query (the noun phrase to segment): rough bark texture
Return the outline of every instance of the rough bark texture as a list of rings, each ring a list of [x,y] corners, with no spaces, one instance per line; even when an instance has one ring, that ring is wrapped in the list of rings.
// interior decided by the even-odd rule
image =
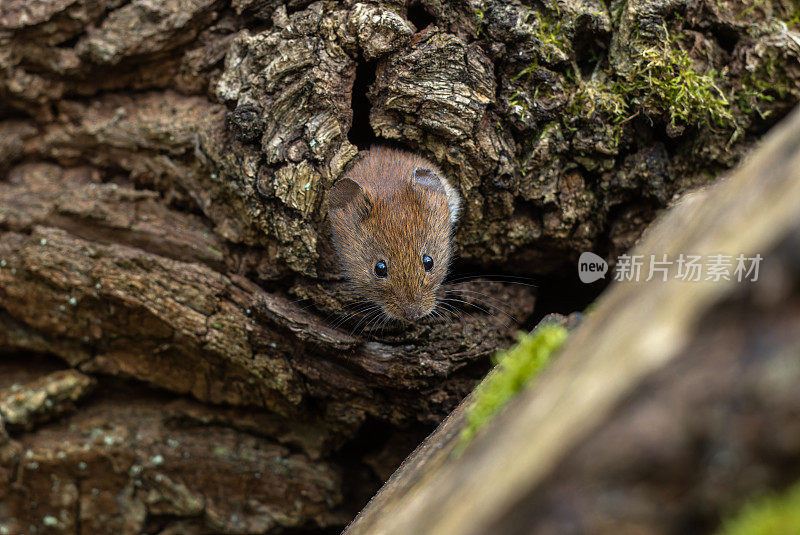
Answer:
[[[0,349],[3,369],[0,411],[8,431],[1,461],[0,527],[13,532],[115,533],[270,532],[341,527],[423,434],[453,408],[488,368],[488,356],[532,317],[533,293],[528,287],[482,282],[466,283],[512,313],[514,318],[468,306],[451,323],[429,320],[411,329],[366,330],[359,315],[337,326],[348,302],[327,237],[323,195],[361,149],[376,141],[424,153],[442,167],[467,200],[457,236],[458,271],[535,276],[557,273],[586,249],[611,256],[632,244],[659,209],[731,165],[800,98],[798,6],[788,1],[654,0],[550,0],[528,4],[487,1],[278,2],[253,0],[5,0],[0,3]]]

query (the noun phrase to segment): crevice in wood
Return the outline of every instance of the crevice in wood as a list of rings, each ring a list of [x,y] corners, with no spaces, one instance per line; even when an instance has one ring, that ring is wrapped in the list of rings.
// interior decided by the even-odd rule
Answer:
[[[409,21],[414,25],[418,32],[422,31],[430,25],[436,22],[435,18],[428,10],[423,3],[418,1],[413,3],[408,7],[407,14]]]
[[[369,92],[376,79],[376,60],[366,61],[363,57],[359,57],[356,65],[355,76],[352,89],[351,106],[353,114],[352,125],[348,133],[348,140],[361,150],[366,150],[377,142],[377,137],[370,123],[370,115],[371,105],[369,97]]]

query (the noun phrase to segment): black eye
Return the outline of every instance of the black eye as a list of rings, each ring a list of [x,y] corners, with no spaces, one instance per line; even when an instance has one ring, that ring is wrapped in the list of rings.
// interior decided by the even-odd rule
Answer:
[[[387,265],[383,260],[376,262],[374,269],[376,276],[383,278],[387,277],[388,269]]]
[[[433,267],[434,263],[432,258],[428,255],[424,255],[422,260],[425,271],[430,271]]]

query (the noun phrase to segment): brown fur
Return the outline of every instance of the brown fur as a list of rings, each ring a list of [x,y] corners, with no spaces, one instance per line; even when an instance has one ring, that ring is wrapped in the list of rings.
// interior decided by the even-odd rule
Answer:
[[[451,256],[452,222],[459,202],[454,190],[444,179],[440,171],[428,160],[410,153],[384,148],[372,148],[328,194],[328,206],[334,244],[343,270],[361,299],[366,299],[379,304],[386,316],[403,320],[413,320],[431,313],[436,304],[436,292],[446,276]],[[388,276],[379,278],[374,271],[375,264],[382,260],[388,265]],[[433,270],[425,272],[422,258],[427,253],[434,261]],[[421,168],[414,180],[416,168]]]

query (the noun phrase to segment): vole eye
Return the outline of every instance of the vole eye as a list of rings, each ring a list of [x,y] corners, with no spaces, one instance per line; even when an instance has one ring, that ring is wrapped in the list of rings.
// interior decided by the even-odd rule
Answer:
[[[374,271],[376,275],[381,278],[385,278],[388,273],[388,269],[387,265],[385,261],[381,260],[376,263],[374,267]]]
[[[434,263],[432,258],[428,255],[424,255],[422,260],[425,271],[430,271],[433,267]]]

